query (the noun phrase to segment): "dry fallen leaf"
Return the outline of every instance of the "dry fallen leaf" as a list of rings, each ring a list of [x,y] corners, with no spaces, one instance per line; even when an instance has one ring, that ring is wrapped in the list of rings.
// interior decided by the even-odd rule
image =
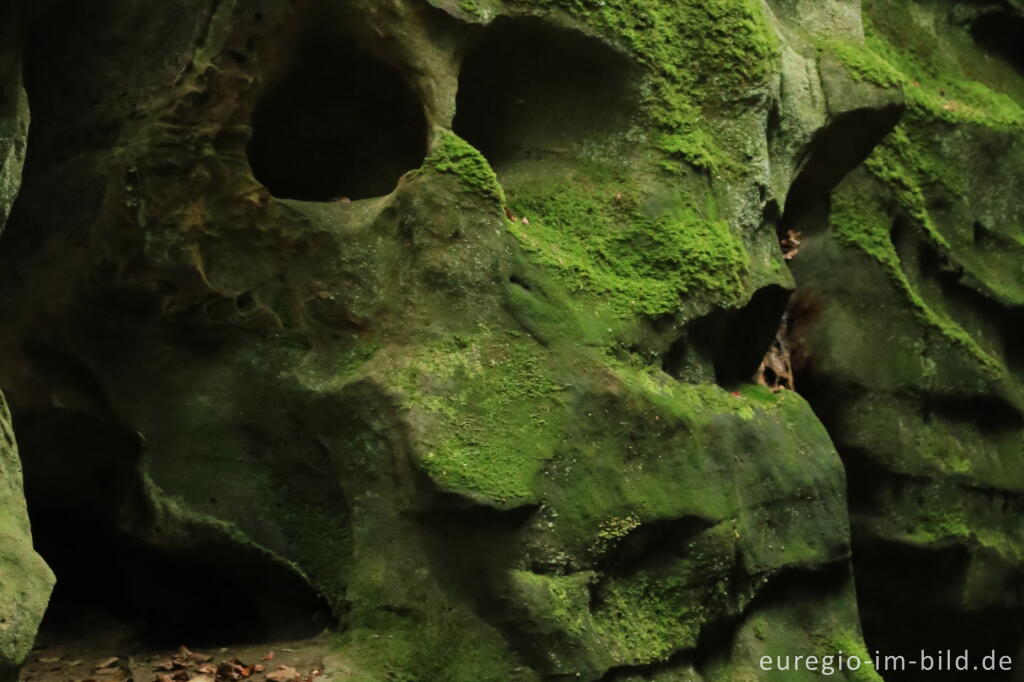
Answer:
[[[273,660],[275,656],[275,652],[272,650],[263,656],[261,660],[268,661]]]
[[[251,669],[248,669],[244,666],[237,663],[229,662],[223,662],[218,666],[217,673],[217,677],[222,680],[235,681],[251,676]]]
[[[119,661],[119,657],[112,657],[102,661],[95,666],[97,670],[105,668],[110,668],[115,663]]]
[[[265,670],[265,666],[261,664],[257,664],[253,666],[253,671],[256,673],[260,673],[264,671]]]
[[[161,674],[156,677],[154,682],[173,682],[171,676],[166,674]]]
[[[48,664],[53,663],[59,662],[62,658],[62,656],[44,656],[37,659],[39,662]]]
[[[782,249],[785,261],[792,260],[799,252],[803,234],[800,231],[789,229],[785,237],[780,240],[780,245]]]
[[[177,667],[175,663],[168,659],[168,660],[159,661],[154,664],[153,669],[157,671],[172,671]]]

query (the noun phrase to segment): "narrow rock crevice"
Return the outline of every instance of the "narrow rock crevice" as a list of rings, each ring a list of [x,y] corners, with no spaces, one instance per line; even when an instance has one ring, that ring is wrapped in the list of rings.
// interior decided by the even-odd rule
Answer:
[[[713,520],[695,516],[686,516],[678,519],[669,519],[644,523],[630,532],[611,550],[598,560],[597,567],[605,576],[624,576],[661,566],[685,554],[687,546],[695,537],[715,524]]]
[[[891,104],[875,108],[856,109],[835,115],[824,128],[818,131],[809,145],[800,171],[790,187],[785,203],[783,215],[776,227],[781,240],[790,229],[809,232],[816,226],[822,230],[827,223],[828,199],[830,193],[846,175],[863,163],[883,138],[896,126],[903,114],[903,104]]]

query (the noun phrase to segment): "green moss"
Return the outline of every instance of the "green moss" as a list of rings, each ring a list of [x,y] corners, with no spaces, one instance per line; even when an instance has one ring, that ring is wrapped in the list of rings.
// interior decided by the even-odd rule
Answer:
[[[647,663],[665,660],[676,650],[695,646],[701,624],[703,607],[700,602],[706,597],[702,589],[700,595],[690,594],[683,577],[652,576],[644,571],[625,579],[613,581],[601,592],[602,606],[595,615],[596,627],[631,659],[637,662]]]
[[[614,516],[601,522],[592,550],[597,555],[602,555],[617,544],[631,532],[642,524],[635,512],[621,517]]]
[[[1016,128],[1024,125],[1024,109],[1010,96],[992,89],[963,71],[956,62],[945,59],[933,49],[922,55],[908,51],[904,42],[897,46],[872,28],[871,20],[866,20],[868,31],[865,43],[836,40],[827,41],[822,47],[832,52],[850,70],[854,77],[885,87],[903,86],[910,113],[951,123],[979,123],[998,128]]]
[[[458,4],[460,10],[470,15],[477,17],[482,17],[484,12],[476,0],[460,0],[459,5]]]
[[[756,384],[743,384],[739,391],[742,397],[753,402],[759,403],[764,406],[773,406],[778,404],[785,399],[787,394],[781,391],[777,393],[766,387]]]
[[[853,682],[883,682],[882,678],[869,662],[873,660],[869,653],[862,637],[859,633],[841,630],[829,638],[821,650],[821,656],[840,656],[844,657],[855,656],[863,662],[858,670],[851,670],[847,668],[845,678]]]
[[[705,120],[707,114],[726,110],[735,105],[740,95],[765,80],[771,72],[778,50],[777,38],[768,26],[762,3],[752,0],[651,0],[640,3],[630,0],[515,0],[520,3],[549,9],[560,8],[601,32],[607,38],[626,47],[652,74],[645,94],[647,112],[659,131],[653,144],[671,159],[679,160],[701,168],[723,170],[740,166],[719,144]]]
[[[514,506],[536,498],[533,479],[552,453],[564,415],[563,387],[554,381],[547,352],[529,337],[483,330],[472,336],[453,335],[420,350],[399,378],[411,404],[428,413],[436,422],[418,464],[442,487],[484,497],[496,504]]]
[[[358,662],[359,679],[368,682],[433,682],[437,680],[449,680],[453,682],[478,682],[482,680],[508,680],[512,682],[536,682],[537,676],[511,653],[500,634],[481,620],[463,604],[457,602],[430,600],[423,607],[407,613],[380,613],[375,619],[374,627],[359,627],[348,630],[340,637],[339,648],[345,658]]]
[[[855,78],[884,87],[891,87],[901,85],[906,81],[904,74],[877,53],[862,42],[857,42],[850,40],[832,39],[821,42],[821,49],[832,52],[850,71]]]
[[[833,198],[830,220],[831,225],[839,239],[849,245],[857,248],[881,263],[892,273],[899,271],[899,259],[890,237],[890,218],[875,201],[857,201],[850,192],[839,192]]]
[[[865,43],[832,39],[822,44],[823,48],[832,51],[850,70],[855,77],[883,86],[902,86],[912,114],[953,124],[971,122],[998,128],[1019,128],[1024,125],[1024,111],[1019,102],[978,79],[979,75],[964,68],[961,57],[962,50],[953,49],[934,32],[922,31],[915,23],[910,3],[895,3],[876,0],[865,3],[864,21],[866,34]]]
[[[900,125],[875,150],[865,163],[867,169],[893,192],[906,214],[922,226],[935,245],[948,252],[950,246],[939,232],[929,212],[925,191],[926,187],[940,184],[950,191],[963,191],[963,184],[952,170],[948,161],[944,163],[935,158],[927,145],[916,145],[912,143],[906,126]]]
[[[701,629],[707,622],[719,618],[744,599],[729,582],[728,575],[733,566],[734,554],[734,526],[730,521],[704,531],[690,542],[684,556],[676,557],[658,564],[647,564],[643,570],[609,577],[596,588],[597,606],[592,615],[594,627],[618,660],[632,664],[644,664],[665,660],[677,650],[695,647]]]
[[[911,542],[928,545],[953,539],[962,541],[969,539],[972,535],[972,530],[961,515],[955,512],[940,510],[927,510],[926,514],[914,519],[914,528],[906,537]]]
[[[478,193],[484,197],[500,203],[504,203],[504,193],[492,168],[480,152],[467,142],[453,133],[444,132],[428,157],[424,160],[424,167],[441,172],[455,175],[467,191]]]
[[[590,584],[596,576],[591,572],[583,572],[564,576],[542,575],[527,571],[516,570],[510,573],[510,582],[515,598],[525,603],[532,618],[537,621],[537,628],[542,632],[563,632],[577,638],[584,638],[590,635],[593,627],[590,616]]]
[[[524,248],[540,263],[553,269],[570,291],[583,292],[602,298],[620,318],[640,314],[655,315],[678,310],[684,296],[704,293],[721,302],[738,301],[743,291],[742,278],[747,268],[746,253],[726,222],[714,215],[712,206],[700,211],[680,193],[664,201],[646,196],[632,181],[579,173],[571,178],[542,178],[517,186],[509,206],[514,214],[525,217],[529,223],[515,222],[509,228]]]
[[[855,73],[867,73],[856,64],[869,62],[880,73],[879,59],[898,75],[871,78],[877,82],[897,82],[906,93],[908,108],[900,124],[874,151],[865,164],[869,171],[892,191],[904,214],[920,227],[942,258],[965,270],[965,279],[980,282],[991,294],[1008,305],[1020,304],[1024,297],[1019,265],[1019,240],[1014,239],[1012,222],[998,225],[991,239],[1002,243],[997,247],[980,245],[962,225],[968,221],[972,196],[989,176],[995,182],[1012,175],[1021,157],[1012,152],[1001,158],[1001,169],[986,168],[980,158],[951,159],[951,150],[963,150],[968,140],[982,146],[1024,134],[1024,83],[1013,68],[979,50],[961,24],[952,24],[937,5],[926,10],[934,13],[934,30],[924,31],[915,28],[914,13],[908,4],[871,0],[865,3],[867,43],[847,51],[845,60]],[[932,207],[938,208],[939,219],[932,215]],[[1011,151],[1019,145],[1008,143]]]

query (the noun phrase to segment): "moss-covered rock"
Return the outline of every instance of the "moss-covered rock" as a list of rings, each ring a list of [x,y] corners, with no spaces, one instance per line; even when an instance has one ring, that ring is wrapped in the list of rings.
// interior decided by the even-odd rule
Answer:
[[[0,393],[0,680],[11,682],[18,679],[18,672],[33,646],[37,629],[45,611],[54,582],[53,574],[33,549],[30,529],[22,489],[21,467],[6,401]]]
[[[1017,650],[1024,635],[1022,604],[1016,585],[1022,567],[1018,524],[1024,448],[1024,393],[1019,332],[1024,279],[1020,204],[1007,199],[1020,193],[1024,102],[1020,66],[1000,50],[984,23],[993,19],[1015,32],[1014,10],[1004,4],[898,3],[865,1],[866,43],[834,50],[860,80],[903,87],[908,108],[900,124],[830,198],[828,214],[803,223],[805,239],[793,266],[800,290],[808,395],[835,440],[849,472],[858,587],[869,643],[908,649],[952,641]],[[915,586],[908,574],[927,565],[934,582]],[[904,567],[890,576],[888,565]]]
[[[187,2],[161,8],[104,0],[84,6],[55,2],[26,33],[34,124],[24,188],[0,249],[1,384],[32,429],[25,461],[68,455],[53,424],[85,425],[107,446],[75,451],[82,466],[117,472],[98,521],[157,553],[212,548],[249,557],[323,597],[338,628],[337,650],[370,680],[759,680],[761,656],[864,652],[850,563],[847,473],[853,497],[854,540],[868,558],[906,549],[911,565],[939,556],[948,568],[941,613],[987,613],[1019,576],[1021,356],[1012,331],[1022,305],[1019,76],[1007,65],[980,58],[961,26],[985,14],[953,4],[869,2],[829,1],[412,0]],[[776,335],[793,288],[788,320],[799,354],[798,394],[753,385],[748,379]],[[903,583],[872,572],[853,553],[869,614]],[[397,125],[384,142],[410,144],[381,159],[382,140],[359,123]],[[792,229],[803,239],[789,270],[779,248],[779,234]],[[319,201],[295,200],[303,179],[315,178]],[[389,190],[369,199],[352,177]],[[1019,594],[1003,605],[1019,623]],[[843,671],[847,680],[875,679],[866,672]]]

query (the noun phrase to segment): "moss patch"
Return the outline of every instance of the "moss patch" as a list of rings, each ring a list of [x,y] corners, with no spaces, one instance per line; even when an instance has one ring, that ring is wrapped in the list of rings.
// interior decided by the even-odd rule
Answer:
[[[340,638],[339,647],[345,656],[364,664],[368,668],[360,670],[359,679],[369,682],[432,682],[443,679],[453,682],[478,682],[482,680],[508,680],[512,682],[536,682],[537,676],[511,653],[499,633],[483,622],[464,604],[453,604],[433,599],[412,613],[380,614],[374,627],[359,627],[347,632]]]
[[[604,298],[615,314],[623,318],[638,314],[655,315],[677,311],[683,297],[702,293],[725,303],[740,299],[747,261],[744,249],[727,224],[716,215],[713,206],[699,208],[680,193],[670,197],[651,197],[632,181],[601,174],[576,173],[572,178],[537,179],[517,186],[509,206],[514,214],[529,221],[511,223],[509,229],[537,261],[553,269],[570,290]]]
[[[399,378],[411,404],[427,413],[432,421],[420,466],[441,486],[468,494],[482,496],[496,504],[514,506],[535,498],[533,479],[553,451],[564,412],[563,388],[553,379],[550,355],[530,338],[517,334],[482,330],[473,336],[453,335],[420,350]]]
[[[441,135],[433,150],[424,162],[424,167],[441,172],[455,175],[466,190],[498,202],[504,202],[504,193],[492,168],[480,152],[467,142],[453,133],[446,132]]]
[[[906,76],[883,57],[863,43],[842,39],[830,39],[821,43],[821,49],[832,52],[850,71],[854,78],[876,84],[882,87],[891,87],[903,84],[906,80]]]

